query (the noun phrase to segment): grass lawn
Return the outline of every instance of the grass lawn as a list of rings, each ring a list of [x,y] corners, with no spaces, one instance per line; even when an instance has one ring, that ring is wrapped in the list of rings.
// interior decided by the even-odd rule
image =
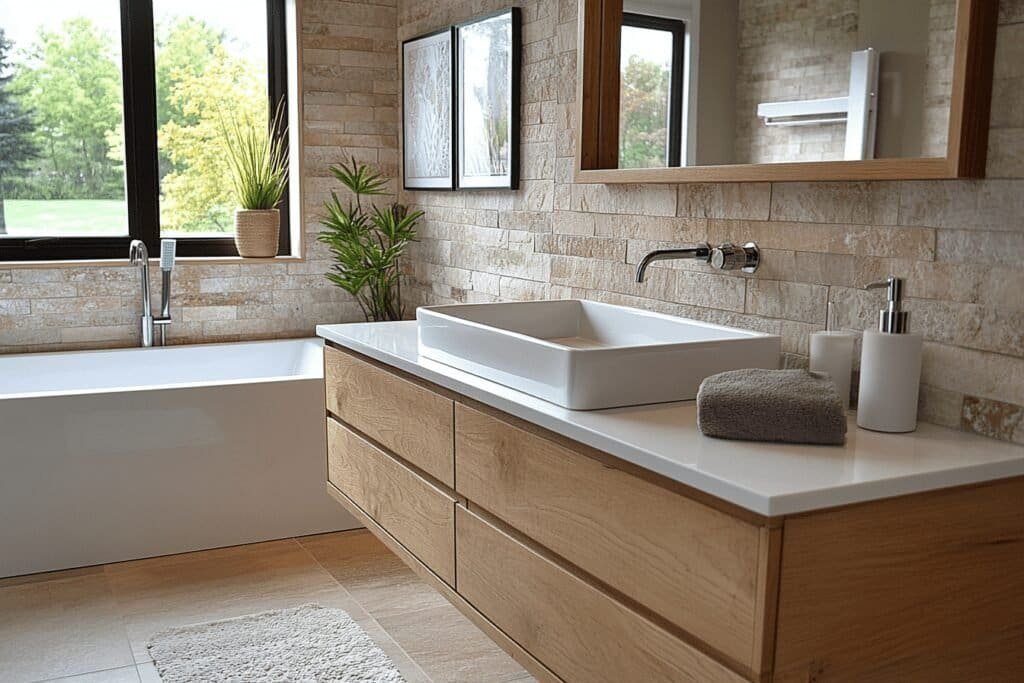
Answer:
[[[111,200],[6,200],[4,204],[6,217],[7,237],[99,236],[128,236],[127,210],[125,201]],[[207,229],[176,233],[164,232],[164,237],[220,237],[233,235],[233,225],[224,226],[210,225]]]
[[[125,201],[111,200],[8,200],[4,202],[8,235],[28,237],[67,236],[116,236],[128,234],[127,210]]]

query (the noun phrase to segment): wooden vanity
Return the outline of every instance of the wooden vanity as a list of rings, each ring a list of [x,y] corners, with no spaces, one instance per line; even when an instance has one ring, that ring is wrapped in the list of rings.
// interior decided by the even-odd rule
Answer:
[[[1024,478],[1017,477],[789,515],[764,516],[555,433],[350,350],[328,345],[325,352],[329,492],[387,545],[540,680],[597,682],[708,681],[1024,681]]]

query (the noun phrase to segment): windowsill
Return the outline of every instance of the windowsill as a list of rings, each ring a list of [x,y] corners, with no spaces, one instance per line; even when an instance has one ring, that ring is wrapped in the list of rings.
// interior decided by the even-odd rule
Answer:
[[[130,265],[127,258],[122,259],[88,260],[30,261],[0,261],[0,270],[56,268],[76,268],[114,266],[121,267]],[[273,263],[297,263],[306,261],[305,257],[299,256],[279,256],[271,258],[213,257],[178,257],[175,264],[190,265],[268,264]],[[160,259],[152,256],[150,263],[159,263]]]

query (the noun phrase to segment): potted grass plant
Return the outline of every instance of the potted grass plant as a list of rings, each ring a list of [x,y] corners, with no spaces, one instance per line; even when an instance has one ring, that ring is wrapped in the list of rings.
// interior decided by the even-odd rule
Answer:
[[[279,248],[280,220],[279,205],[287,188],[288,168],[287,129],[283,125],[284,109],[282,100],[267,130],[246,118],[241,121],[233,116],[228,123],[222,122],[222,129],[235,196],[239,207],[235,213],[235,243],[240,256],[248,258],[270,258],[276,256]]]
[[[363,198],[386,194],[386,181],[381,174],[352,158],[351,163],[331,167],[332,174],[347,188],[355,199],[344,204],[334,191],[324,204],[325,214],[321,222],[324,228],[318,239],[327,245],[336,263],[325,276],[333,283],[353,296],[359,304],[367,321],[401,320],[404,316],[401,288],[400,260],[408,244],[416,239],[416,225],[423,212],[419,211],[409,212],[405,206],[395,203],[382,207],[374,205],[368,208],[363,205]]]

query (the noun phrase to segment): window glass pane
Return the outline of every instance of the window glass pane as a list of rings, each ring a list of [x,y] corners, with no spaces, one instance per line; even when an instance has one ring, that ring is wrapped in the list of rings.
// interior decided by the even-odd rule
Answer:
[[[646,168],[667,166],[668,156],[670,84],[673,49],[673,38],[671,32],[623,25],[621,43],[621,63],[619,168]]]
[[[235,203],[222,138],[222,122],[230,122],[235,116],[242,125],[247,121],[265,128],[268,120],[267,9],[266,0],[234,0],[230,2],[211,2],[207,0],[154,0],[157,114],[160,185],[160,211],[161,233],[165,236],[192,237],[232,234]]]
[[[0,237],[125,236],[128,230],[125,184],[120,27],[120,4],[118,0],[50,0],[44,1],[0,0]]]

